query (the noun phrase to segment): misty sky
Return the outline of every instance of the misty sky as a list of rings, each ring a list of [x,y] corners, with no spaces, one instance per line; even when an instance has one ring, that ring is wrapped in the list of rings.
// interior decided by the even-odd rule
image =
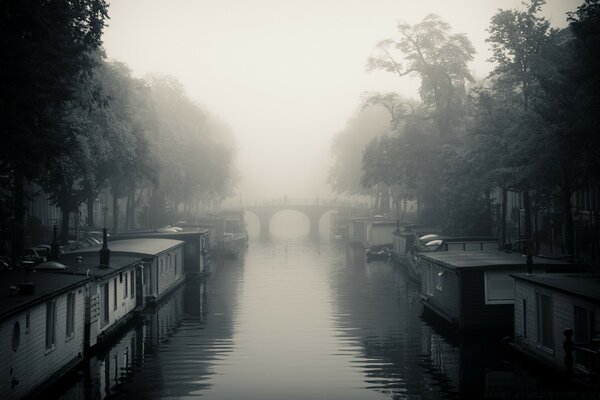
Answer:
[[[104,44],[109,58],[126,62],[140,78],[150,71],[173,75],[182,82],[191,97],[231,125],[238,142],[238,165],[243,177],[238,188],[245,199],[275,197],[324,197],[329,195],[329,188],[325,181],[328,173],[331,137],[345,126],[347,120],[359,107],[361,93],[365,91],[391,91],[416,96],[417,78],[398,78],[382,72],[366,73],[365,63],[378,41],[395,35],[397,22],[419,23],[428,13],[436,13],[452,25],[454,32],[466,32],[478,52],[472,65],[475,77],[483,77],[491,70],[491,64],[484,61],[490,56],[485,41],[490,18],[498,8],[512,8],[520,6],[520,0],[228,0],[114,0],[110,3],[108,27],[105,31]],[[582,2],[574,0],[548,0],[543,12],[556,28],[566,25],[565,12],[574,10]]]

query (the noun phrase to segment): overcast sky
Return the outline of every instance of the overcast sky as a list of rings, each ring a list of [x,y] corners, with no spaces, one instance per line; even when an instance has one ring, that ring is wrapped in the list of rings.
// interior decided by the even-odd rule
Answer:
[[[466,32],[478,52],[472,65],[474,75],[484,77],[493,66],[485,60],[490,56],[485,41],[490,18],[499,8],[519,8],[521,1],[514,0],[112,0],[109,11],[110,20],[104,36],[104,44],[109,58],[127,63],[139,78],[150,71],[173,75],[183,83],[190,97],[223,119],[232,127],[238,143],[238,166],[242,174],[239,190],[245,198],[300,197],[328,196],[328,186],[325,182],[328,172],[331,137],[342,129],[360,104],[360,94],[365,91],[395,91],[416,97],[417,78],[398,78],[382,72],[366,73],[365,63],[378,41],[395,36],[397,22],[419,23],[428,13],[436,13],[452,25],[454,32]],[[582,2],[574,0],[548,0],[543,12],[555,27],[566,26],[566,11],[574,10]]]

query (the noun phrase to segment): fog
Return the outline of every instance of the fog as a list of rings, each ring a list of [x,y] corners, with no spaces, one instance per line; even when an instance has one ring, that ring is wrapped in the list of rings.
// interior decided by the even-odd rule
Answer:
[[[329,196],[331,190],[326,182],[330,161],[331,137],[343,128],[350,117],[360,106],[362,92],[369,91],[392,91],[416,98],[417,78],[400,78],[385,72],[366,72],[366,61],[379,41],[395,35],[397,22],[418,23],[429,13],[435,13],[450,24],[454,32],[465,32],[478,50],[471,67],[476,78],[483,78],[491,69],[485,31],[492,15],[499,8],[509,9],[521,6],[519,0],[467,1],[424,0],[420,1],[379,0],[375,1],[321,0],[282,1],[276,0],[243,1],[239,0],[205,1],[128,0],[111,2],[109,11],[110,19],[103,38],[108,57],[127,63],[137,77],[152,72],[172,75],[182,82],[189,96],[215,113],[233,129],[238,143],[238,165],[242,179],[237,188],[245,199],[264,198]],[[566,25],[565,12],[574,9],[579,2],[567,0],[550,0],[542,13],[557,27]]]

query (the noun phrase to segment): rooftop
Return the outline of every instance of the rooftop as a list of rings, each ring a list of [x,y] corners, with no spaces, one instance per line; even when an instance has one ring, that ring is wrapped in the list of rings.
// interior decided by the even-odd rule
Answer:
[[[104,267],[100,267],[100,261],[98,252],[94,253],[88,253],[82,254],[68,253],[64,254],[59,258],[58,262],[66,266],[68,268],[60,272],[81,275],[88,275],[95,277],[102,277],[114,274],[127,267],[140,263],[143,260],[139,257],[116,255],[111,254],[110,259],[110,264],[109,268]]]
[[[600,302],[600,274],[596,273],[580,274],[564,274],[511,274],[514,278],[523,280],[572,294],[589,299],[596,302]]]
[[[418,257],[443,264],[445,266],[452,268],[474,268],[497,267],[526,266],[526,257],[518,253],[509,253],[491,250],[493,251],[469,251],[425,252],[416,254]],[[570,266],[570,264],[563,261],[533,257],[534,269],[536,265],[549,266],[547,265],[566,266]]]
[[[114,255],[124,255],[144,258],[153,257],[159,254],[184,244],[184,242],[179,240],[159,238],[151,238],[139,238],[113,241],[109,241],[108,246],[111,251],[111,260]],[[74,254],[79,255],[92,253],[96,253],[100,250],[101,246],[91,246],[93,247],[84,248],[72,251],[66,254]]]
[[[67,275],[42,272],[29,272],[19,269],[0,271],[0,320],[38,304],[46,301],[60,294],[68,292],[90,280],[90,277],[78,275]],[[9,287],[13,285],[17,287],[21,283],[26,281],[33,282],[35,285],[34,294],[25,294],[19,293],[10,295]]]

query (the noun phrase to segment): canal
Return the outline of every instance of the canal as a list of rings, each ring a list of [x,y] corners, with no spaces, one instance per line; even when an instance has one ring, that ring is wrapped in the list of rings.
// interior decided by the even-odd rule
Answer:
[[[252,240],[244,255],[234,260],[212,261],[207,282],[187,282],[157,308],[126,327],[115,341],[85,362],[83,367],[55,387],[51,395],[65,399],[134,399],[203,397],[209,399],[362,399],[521,398],[590,398],[591,393],[578,393],[519,366],[500,350],[496,340],[453,337],[423,312],[418,289],[401,271],[383,262],[365,263],[363,251],[323,239],[318,241],[304,236],[283,238],[274,235],[268,240]]]

